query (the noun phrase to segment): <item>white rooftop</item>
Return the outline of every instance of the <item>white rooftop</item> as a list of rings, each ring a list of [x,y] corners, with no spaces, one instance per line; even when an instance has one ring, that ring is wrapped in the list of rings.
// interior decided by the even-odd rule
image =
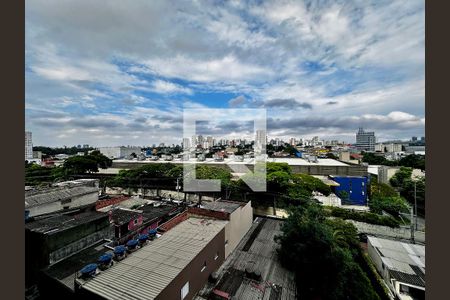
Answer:
[[[205,161],[199,161],[195,158],[191,158],[188,160],[184,160],[175,158],[171,161],[167,161],[160,159],[156,161],[148,160],[139,161],[135,160],[114,160],[114,162],[121,163],[136,163],[140,164],[145,163],[186,163],[209,164],[230,164],[228,163],[237,164],[255,164],[255,158],[246,158],[242,161],[238,161],[230,158],[227,158],[222,161],[217,161],[212,158],[206,158]],[[290,165],[311,166],[348,166],[348,164],[342,162],[337,160],[325,158],[323,159],[319,158],[316,162],[311,162],[305,159],[301,158],[267,158],[266,162],[286,163]]]
[[[414,275],[417,273],[409,266],[411,265],[419,267],[425,274],[425,246],[421,245],[406,243],[403,242],[379,238],[370,236],[368,240],[378,251],[381,255],[381,258],[385,265],[391,270],[398,271],[409,274]]]

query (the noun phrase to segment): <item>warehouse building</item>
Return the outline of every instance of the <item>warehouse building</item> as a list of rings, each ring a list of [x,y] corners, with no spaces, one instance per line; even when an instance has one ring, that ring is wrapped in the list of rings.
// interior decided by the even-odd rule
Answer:
[[[25,224],[25,230],[26,278],[27,285],[34,284],[39,270],[45,267],[56,263],[83,249],[92,245],[106,238],[110,238],[112,234],[108,214],[94,211],[87,211],[85,212],[77,212],[69,214],[59,214],[54,216],[32,221]]]
[[[203,287],[211,273],[217,270],[225,259],[225,228],[227,221],[195,216],[184,213],[176,220],[171,220],[169,226],[160,226],[165,228],[166,232],[160,237],[143,246],[130,254],[124,259],[116,263],[108,269],[103,271],[96,271],[96,274],[88,278],[78,278],[76,282],[78,297],[85,299],[191,299]]]
[[[33,189],[25,191],[25,214],[26,218],[39,216],[64,210],[70,210],[76,208],[80,208],[92,205],[98,200],[99,189],[98,188],[98,180],[78,180],[74,181],[71,181],[59,183],[47,188]]]
[[[120,146],[118,147],[101,147],[97,149],[104,155],[109,158],[114,159],[124,158],[128,158],[133,154],[138,155],[142,152],[140,147],[130,147]]]

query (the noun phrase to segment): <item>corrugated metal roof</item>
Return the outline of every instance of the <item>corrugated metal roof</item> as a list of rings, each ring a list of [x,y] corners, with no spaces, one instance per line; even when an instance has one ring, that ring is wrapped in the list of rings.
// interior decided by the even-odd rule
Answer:
[[[222,266],[218,271],[220,280],[216,283],[207,283],[198,294],[207,299],[214,288],[227,293],[235,299],[296,299],[296,291],[294,273],[282,267],[277,255],[278,244],[274,241],[274,237],[281,234],[281,226],[283,221],[266,218],[256,218],[252,226],[240,242],[236,248],[228,257]],[[244,275],[247,268],[253,271],[259,271],[262,278],[261,282],[251,280]]]
[[[36,232],[44,233],[45,234],[49,232],[59,232],[79,225],[89,223],[96,220],[109,217],[107,213],[98,212],[94,211],[89,211],[71,215],[60,214],[47,218],[33,221],[25,224],[25,228],[31,231]]]
[[[44,204],[63,200],[78,196],[80,196],[92,193],[98,193],[98,188],[89,186],[78,186],[70,187],[67,186],[63,187],[59,187],[48,189],[36,191],[25,191],[25,207],[27,208],[36,206]]]
[[[425,287],[425,283],[424,278],[423,280],[421,276],[418,276],[415,272],[414,274],[410,274],[398,271],[392,270],[389,271],[389,272],[392,278],[393,278],[398,281],[405,283],[411,284],[417,286]]]
[[[117,263],[109,269],[100,273],[94,278],[90,279],[84,283],[83,288],[100,295],[105,298],[110,299],[154,299],[226,225],[227,221],[215,220],[192,217],[179,224],[159,238],[153,241],[130,255],[122,261]]]
[[[392,278],[399,281],[423,287],[425,287],[425,246],[415,244],[411,244],[397,241],[372,237],[368,237],[369,243],[377,249],[385,266],[387,267]]]

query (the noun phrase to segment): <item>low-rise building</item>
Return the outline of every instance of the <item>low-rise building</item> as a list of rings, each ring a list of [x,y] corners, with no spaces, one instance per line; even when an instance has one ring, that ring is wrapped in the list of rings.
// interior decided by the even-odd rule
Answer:
[[[425,246],[368,236],[368,253],[377,270],[383,278],[389,288],[396,298],[402,300],[406,300],[425,299]]]
[[[101,152],[101,153],[109,158],[114,159],[123,158],[127,158],[131,156],[133,154],[138,155],[140,154],[142,149],[139,147],[130,147],[121,146],[117,147],[101,147],[97,149]]]
[[[225,259],[225,228],[227,221],[189,215],[185,212],[176,221],[171,221],[172,225],[166,227],[167,231],[160,237],[144,245],[128,255],[125,259],[115,263],[108,269],[101,271],[97,269],[96,274],[90,277],[76,279],[77,291],[77,297],[84,299],[191,299],[205,284],[211,274],[218,269]]]
[[[38,272],[41,268],[51,265],[105,238],[110,238],[112,234],[109,221],[108,214],[94,211],[88,211],[84,212],[76,212],[69,214],[59,214],[49,217],[34,220],[26,223],[25,228],[26,260],[26,280],[28,284],[32,284],[35,280]]]
[[[369,182],[368,177],[364,176],[337,176],[329,175],[331,179],[339,184],[338,186],[332,186],[333,192],[340,198],[343,205],[367,205],[367,186]]]
[[[227,220],[229,221],[225,227],[225,257],[228,257],[251,227],[253,220],[253,209],[250,201],[246,203],[223,200],[210,202],[202,202],[201,208],[207,210],[219,212],[224,212],[227,216]],[[189,208],[190,213],[195,211],[199,213],[195,208]]]
[[[171,218],[177,213],[181,212],[183,208],[168,204],[159,206],[147,205],[135,209],[119,208],[114,209],[109,212],[111,222],[114,228],[114,236],[115,244],[122,244],[139,234],[147,234],[150,230],[155,229],[161,224]]]
[[[389,184],[390,179],[394,176],[396,172],[400,170],[400,167],[384,166],[379,166],[378,169],[378,182],[386,184]],[[425,172],[419,169],[413,169],[412,172],[412,176],[411,174],[412,179],[416,179],[420,177],[425,176]]]
[[[29,190],[25,192],[25,212],[28,217],[33,217],[46,214],[53,213],[58,211],[67,210],[89,206],[94,204],[98,199],[99,190],[98,185],[98,180],[79,180],[77,181],[63,182],[50,187]]]

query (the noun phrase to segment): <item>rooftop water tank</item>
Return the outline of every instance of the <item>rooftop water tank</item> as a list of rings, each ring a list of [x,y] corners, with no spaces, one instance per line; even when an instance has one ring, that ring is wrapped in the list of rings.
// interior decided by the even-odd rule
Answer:
[[[103,254],[103,255],[99,257],[98,262],[100,264],[105,264],[105,265],[110,263],[112,259],[113,255],[110,253],[107,253]]]
[[[156,237],[157,231],[156,229],[152,229],[148,231],[149,238],[152,240]]]
[[[148,239],[149,238],[148,234],[140,234],[138,237],[139,242],[141,243],[145,243]]]
[[[135,249],[138,244],[138,241],[133,239],[131,240],[130,240],[126,243],[128,250],[131,250]]]
[[[87,265],[80,270],[80,272],[83,277],[87,277],[92,276],[94,275],[98,266],[94,263]]]
[[[114,254],[120,256],[124,254],[126,250],[125,246],[121,245],[120,245],[116,247],[115,246],[114,253]]]

